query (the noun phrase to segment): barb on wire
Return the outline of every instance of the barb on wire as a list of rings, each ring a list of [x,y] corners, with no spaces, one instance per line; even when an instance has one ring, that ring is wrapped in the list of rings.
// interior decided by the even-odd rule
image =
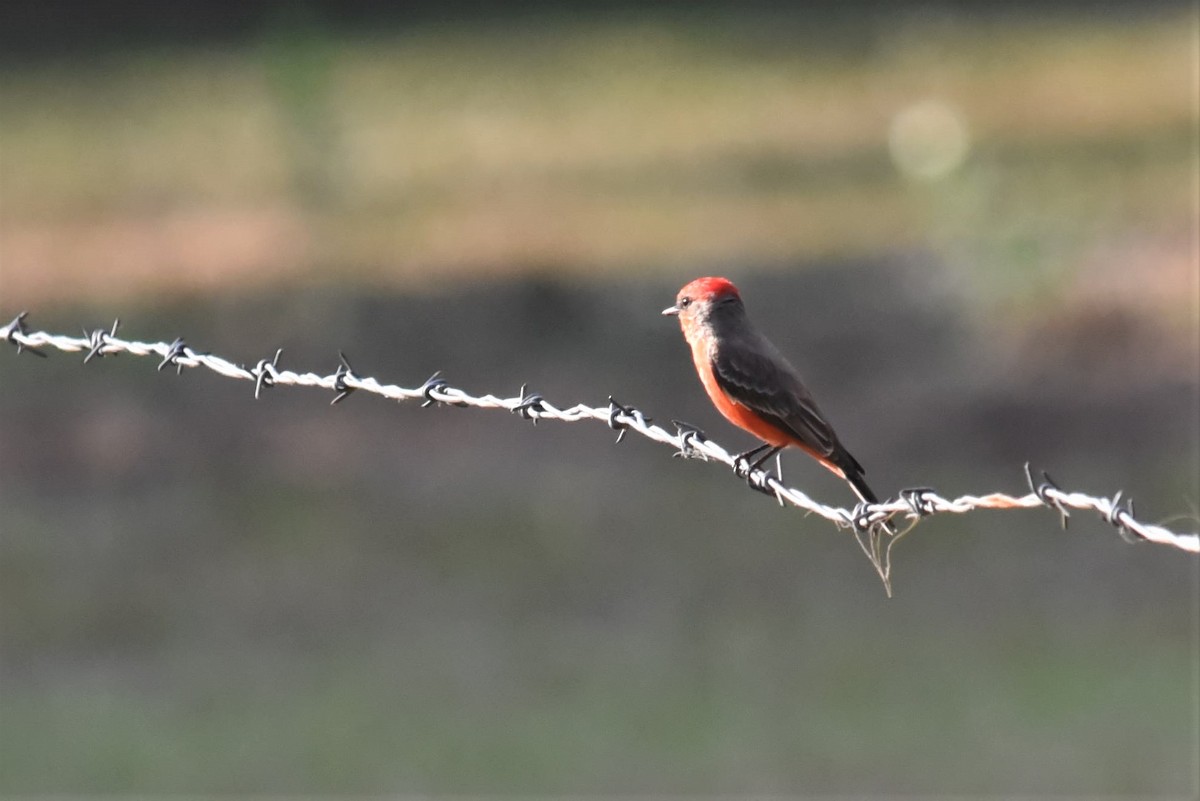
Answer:
[[[111,350],[107,348],[110,339],[115,339],[120,321],[118,317],[113,323],[111,333],[107,333],[104,329],[96,329],[89,333],[85,328],[83,333],[87,337],[88,351],[83,360],[85,365],[94,358],[102,357],[110,353],[119,353],[119,349]]]
[[[676,428],[680,444],[679,449],[672,457],[679,458],[698,458],[702,460],[706,458],[703,452],[695,444],[705,442],[706,434],[699,428],[683,421],[672,419],[672,423]]]
[[[651,418],[646,417],[642,412],[634,407],[620,404],[611,395],[607,398],[609,402],[608,417],[608,424],[610,428],[618,432],[615,442],[620,443],[623,439],[630,426],[631,422],[645,427],[651,422]]]
[[[324,376],[279,368],[280,350],[251,369],[212,354],[194,350],[179,337],[170,343],[127,340],[117,337],[118,319],[109,330],[85,331],[82,338],[28,330],[24,311],[0,329],[0,338],[15,346],[18,353],[26,351],[44,357],[46,347],[66,352],[86,351],[85,360],[122,353],[160,357],[159,370],[171,364],[177,369],[203,367],[226,377],[254,382],[256,399],[264,387],[305,386],[335,391],[334,404],[358,390],[398,401],[420,401],[423,407],[437,404],[507,410],[535,423],[539,420],[577,421],[593,419],[618,432],[617,443],[630,431],[675,448],[675,456],[720,462],[738,471],[735,456],[709,438],[695,426],[673,419],[674,432],[656,425],[640,410],[609,397],[606,408],[578,404],[562,410],[523,386],[517,396],[502,398],[492,395],[475,396],[450,385],[438,371],[417,388],[406,388],[357,375],[343,353],[335,373]],[[1024,472],[1030,491],[1021,497],[1000,493],[947,499],[926,486],[903,490],[897,498],[849,509],[821,504],[798,489],[785,486],[777,475],[761,468],[738,474],[753,488],[852,531],[890,593],[890,554],[892,547],[922,519],[935,514],[961,514],[978,509],[1052,508],[1058,511],[1065,529],[1071,510],[1090,510],[1114,527],[1127,542],[1151,542],[1193,553],[1200,553],[1200,533],[1180,533],[1136,519],[1132,501],[1118,492],[1112,499],[1063,490],[1044,470],[1038,482],[1027,463]],[[898,518],[907,520],[907,526],[898,530],[891,525]]]
[[[449,385],[445,379],[440,378],[441,372],[440,369],[427,379],[419,390],[420,394],[424,397],[425,401],[421,404],[422,408],[427,407],[448,401],[436,396],[438,393],[444,394]]]
[[[527,385],[522,384],[519,392],[520,402],[512,411],[536,426],[539,416],[544,410],[544,406],[545,400],[541,394],[537,393],[526,393]]]
[[[354,391],[353,387],[347,385],[346,381],[346,377],[355,378],[351,364],[345,354],[339,350],[339,365],[333,377],[334,381],[333,389],[337,394],[329,405],[335,405],[346,398]]]
[[[6,327],[7,332],[5,336],[6,341],[15,346],[18,355],[23,352],[28,352],[41,358],[47,358],[47,354],[33,347],[26,345],[22,340],[29,337],[29,333],[24,322],[29,312],[23,310]]]
[[[157,368],[158,371],[162,371],[167,365],[174,365],[178,374],[182,373],[182,365],[178,364],[178,358],[183,355],[186,348],[186,344],[182,338],[176,338],[170,345],[167,352]]]

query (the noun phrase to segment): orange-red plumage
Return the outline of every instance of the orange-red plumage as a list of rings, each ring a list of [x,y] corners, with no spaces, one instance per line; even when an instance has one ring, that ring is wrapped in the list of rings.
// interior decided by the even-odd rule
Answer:
[[[767,444],[746,455],[771,447],[765,459],[782,447],[799,447],[837,475],[845,479],[864,501],[873,502],[877,499],[863,478],[864,469],[845,449],[796,372],[770,342],[758,332],[748,318],[738,290],[729,280],[715,276],[694,280],[678,292],[676,304],[662,313],[678,316],[699,377],[712,403],[725,418]]]

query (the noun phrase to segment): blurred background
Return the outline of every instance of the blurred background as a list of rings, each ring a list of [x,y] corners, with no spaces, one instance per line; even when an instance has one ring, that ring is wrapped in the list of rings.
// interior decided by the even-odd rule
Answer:
[[[283,346],[283,367],[330,373],[342,348],[359,373],[414,387],[436,369],[467,391],[514,395],[525,381],[560,407],[615,396],[659,420],[687,419],[733,450],[752,444],[707,406],[676,325],[658,315],[689,278],[718,273],[737,281],[754,317],[801,369],[880,494],[930,484],[946,495],[1022,490],[1026,459],[1073,490],[1132,493],[1140,517],[1195,532],[1200,476],[1197,220],[1197,7],[1183,3],[679,3],[79,2],[6,5],[0,30],[0,318],[29,309],[32,327],[69,334],[122,318],[125,337],[187,343],[250,364]],[[151,359],[32,358],[0,356],[0,786],[5,794],[697,793],[1185,796],[1197,792],[1197,560],[1154,545],[1128,546],[1100,520],[1079,512],[1065,532],[1051,511],[986,512],[927,520],[895,551],[896,597],[890,601],[849,535],[753,493],[717,465],[672,460],[669,449],[594,425],[530,424],[501,412],[395,405],[360,394],[331,409],[322,393],[277,388],[255,403],[250,386],[198,371],[156,373]],[[831,504],[853,501],[843,484],[795,454],[784,460],[788,482]]]

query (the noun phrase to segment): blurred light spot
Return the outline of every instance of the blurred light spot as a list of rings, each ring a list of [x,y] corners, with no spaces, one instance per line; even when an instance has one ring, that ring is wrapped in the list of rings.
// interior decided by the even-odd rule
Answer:
[[[949,174],[963,163],[969,150],[969,135],[962,115],[945,103],[937,100],[926,100],[910,106],[897,113],[891,122],[888,139],[891,156],[898,169],[907,176],[921,180],[936,180]]]

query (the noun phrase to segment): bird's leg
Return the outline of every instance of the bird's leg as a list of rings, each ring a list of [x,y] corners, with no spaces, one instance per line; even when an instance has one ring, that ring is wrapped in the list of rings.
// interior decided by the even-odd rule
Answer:
[[[766,486],[766,480],[769,476],[769,472],[763,479],[761,484],[756,484],[752,477],[754,471],[760,467],[772,457],[780,454],[784,446],[772,446],[766,453],[755,461],[750,467],[747,473],[747,480],[753,488],[762,490],[765,494],[774,496],[776,494]],[[778,478],[782,483],[782,475],[780,471]]]
[[[748,484],[751,488],[772,496],[775,494],[762,482],[756,482],[753,477],[754,471],[758,469],[773,456],[777,455],[782,450],[782,446],[772,446],[768,443],[738,457],[735,463],[735,470],[739,470],[738,475],[743,475],[739,468],[745,465],[745,471],[744,475]],[[767,451],[752,463],[749,462],[749,458],[765,449]]]
[[[764,455],[757,459],[754,463],[750,465],[748,472],[752,472],[760,467],[772,457],[777,455],[783,450],[783,446],[772,446]]]
[[[746,477],[762,462],[760,461],[752,466],[749,460],[766,449],[771,447],[769,443],[763,443],[763,444],[739,454],[734,457],[733,462],[733,467],[736,475]]]

